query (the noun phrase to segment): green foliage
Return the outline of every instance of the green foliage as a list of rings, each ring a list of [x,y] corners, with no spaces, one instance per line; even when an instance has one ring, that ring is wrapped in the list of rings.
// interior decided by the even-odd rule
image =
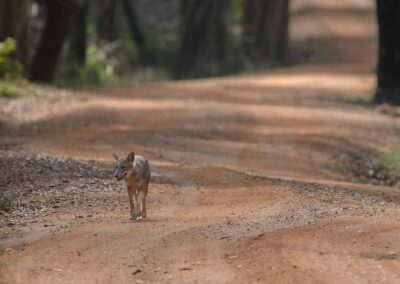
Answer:
[[[4,42],[0,42],[0,98],[11,98],[28,96],[33,95],[36,93],[35,87],[22,79],[23,73],[23,67],[21,63],[15,58],[16,48],[16,41],[12,38],[7,38]]]
[[[16,48],[16,44],[15,40],[11,38],[7,38],[5,41],[0,43],[0,78],[10,79],[14,79],[22,77],[23,73],[23,66],[19,61],[15,59]]]
[[[96,38],[98,32],[97,31],[96,26],[92,23],[88,23],[86,28],[86,32],[87,36],[90,40],[94,40],[92,39]]]
[[[18,80],[0,80],[0,98],[14,98],[21,97],[32,96],[36,94],[36,89],[35,85],[29,83],[24,80],[20,79]]]
[[[233,0],[231,4],[232,6],[231,10],[232,16],[232,20],[234,24],[241,24],[243,17],[243,13],[244,13],[243,9],[244,5],[244,0]]]
[[[122,83],[121,79],[115,74],[115,63],[108,57],[103,49],[97,45],[92,44],[88,47],[86,63],[84,66],[75,61],[71,62],[68,61],[67,55],[63,58],[63,62],[59,67],[59,69],[56,75],[56,84],[63,87],[70,88],[78,88],[89,89],[95,87],[103,87],[116,86]]]
[[[393,147],[391,151],[383,156],[382,160],[382,164],[390,169],[397,174],[399,174],[400,176],[400,144],[399,144],[394,147]]]

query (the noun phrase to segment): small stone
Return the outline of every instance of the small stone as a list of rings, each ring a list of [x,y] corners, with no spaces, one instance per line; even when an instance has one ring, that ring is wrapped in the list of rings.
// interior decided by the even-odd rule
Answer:
[[[132,271],[132,275],[134,275],[144,272],[140,269],[135,270],[133,273]]]

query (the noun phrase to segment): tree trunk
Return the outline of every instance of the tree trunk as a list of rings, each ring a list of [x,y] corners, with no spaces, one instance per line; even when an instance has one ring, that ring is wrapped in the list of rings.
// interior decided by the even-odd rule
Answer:
[[[0,42],[4,41],[6,38],[11,37],[15,39],[17,44],[17,49],[16,56],[19,61],[26,67],[28,61],[29,55],[28,20],[28,13],[30,1],[28,0],[0,0]]]
[[[284,63],[286,59],[287,51],[289,25],[289,0],[246,0],[244,10],[243,32],[245,47],[250,56],[257,60],[261,59],[266,61],[273,62]]]
[[[261,14],[262,0],[244,0],[244,6],[243,11],[244,9],[243,26],[243,40],[246,49],[249,54],[254,51],[256,44],[256,35],[259,34],[258,30],[261,26],[260,23],[262,22],[261,18]]]
[[[98,34],[99,38],[111,42],[115,40],[115,22],[116,4],[116,0],[107,0],[105,6],[103,7],[98,20]]]
[[[181,48],[176,71],[176,78],[190,77],[197,73],[207,73],[214,75],[220,74],[226,54],[227,28],[226,23],[229,1],[223,0],[214,1],[212,0],[182,0],[181,4],[182,22]],[[198,72],[198,69],[203,69],[203,71]]]
[[[216,52],[217,58],[221,63],[224,61],[226,54],[226,43],[227,41],[226,36],[228,32],[224,16],[227,4],[226,1],[224,1],[218,0],[220,1],[216,1],[215,6],[216,4],[214,16],[215,32]]]
[[[122,7],[127,19],[131,35],[133,40],[136,44],[141,52],[141,56],[147,56],[146,43],[145,37],[139,25],[139,23],[136,11],[130,0],[122,0]]]
[[[374,101],[378,103],[386,102],[396,104],[400,104],[400,22],[400,1],[396,0],[377,0],[377,15],[379,35],[379,49],[377,75],[377,89],[375,94]]]
[[[79,8],[75,14],[71,25],[70,34],[70,38],[69,42],[70,44],[69,57],[73,60],[77,62],[82,66],[85,65],[86,57],[86,51],[87,41],[86,30],[89,2],[84,2]]]
[[[45,0],[46,14],[46,20],[44,28],[30,67],[29,78],[31,81],[46,82],[51,82],[54,72],[65,38],[67,34],[71,19],[75,10],[76,6],[75,2],[72,0]]]

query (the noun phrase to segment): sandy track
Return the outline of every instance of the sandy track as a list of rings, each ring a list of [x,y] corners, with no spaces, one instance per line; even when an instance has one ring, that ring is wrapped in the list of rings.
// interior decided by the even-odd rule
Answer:
[[[307,282],[361,282],[383,280],[391,284],[399,281],[398,196],[396,188],[348,183],[349,177],[340,157],[363,154],[374,155],[395,141],[398,119],[383,115],[372,108],[351,102],[347,95],[348,90],[332,94],[322,92],[316,83],[315,90],[300,82],[287,90],[282,85],[282,92],[273,92],[268,88],[281,78],[299,80],[297,74],[305,74],[305,69],[288,72],[217,80],[186,82],[179,84],[162,83],[109,93],[82,95],[70,99],[50,102],[46,99],[37,99],[38,107],[49,104],[56,110],[37,120],[33,119],[7,128],[8,135],[3,143],[9,148],[96,160],[107,185],[119,189],[105,194],[96,190],[86,195],[84,200],[111,199],[113,206],[98,202],[94,211],[83,200],[80,206],[64,205],[53,214],[37,214],[33,225],[27,219],[3,230],[8,236],[0,242],[6,250],[0,258],[7,271],[2,274],[20,283],[87,282],[91,283],[158,282]],[[122,186],[111,179],[112,163],[111,152],[125,153],[132,149],[143,154],[152,162],[154,172],[149,203],[149,219],[133,222],[128,220],[126,197]],[[358,101],[366,101],[368,93],[367,88],[353,91]],[[332,85],[341,78],[340,72],[325,75]],[[359,78],[371,83],[370,76],[357,73],[353,77],[355,87]],[[99,186],[83,179],[79,183],[89,183],[89,188]],[[297,104],[285,98],[285,94],[296,98]],[[17,108],[23,111],[25,105],[22,100]],[[39,159],[36,163],[47,163]]]

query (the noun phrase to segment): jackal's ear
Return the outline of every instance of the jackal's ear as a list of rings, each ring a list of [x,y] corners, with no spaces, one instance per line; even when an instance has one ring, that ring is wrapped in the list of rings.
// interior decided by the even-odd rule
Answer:
[[[128,162],[129,161],[133,161],[135,157],[135,153],[134,152],[130,152],[128,156],[127,157]]]
[[[116,154],[112,153],[112,154],[114,158],[114,159],[118,161],[119,158]]]

